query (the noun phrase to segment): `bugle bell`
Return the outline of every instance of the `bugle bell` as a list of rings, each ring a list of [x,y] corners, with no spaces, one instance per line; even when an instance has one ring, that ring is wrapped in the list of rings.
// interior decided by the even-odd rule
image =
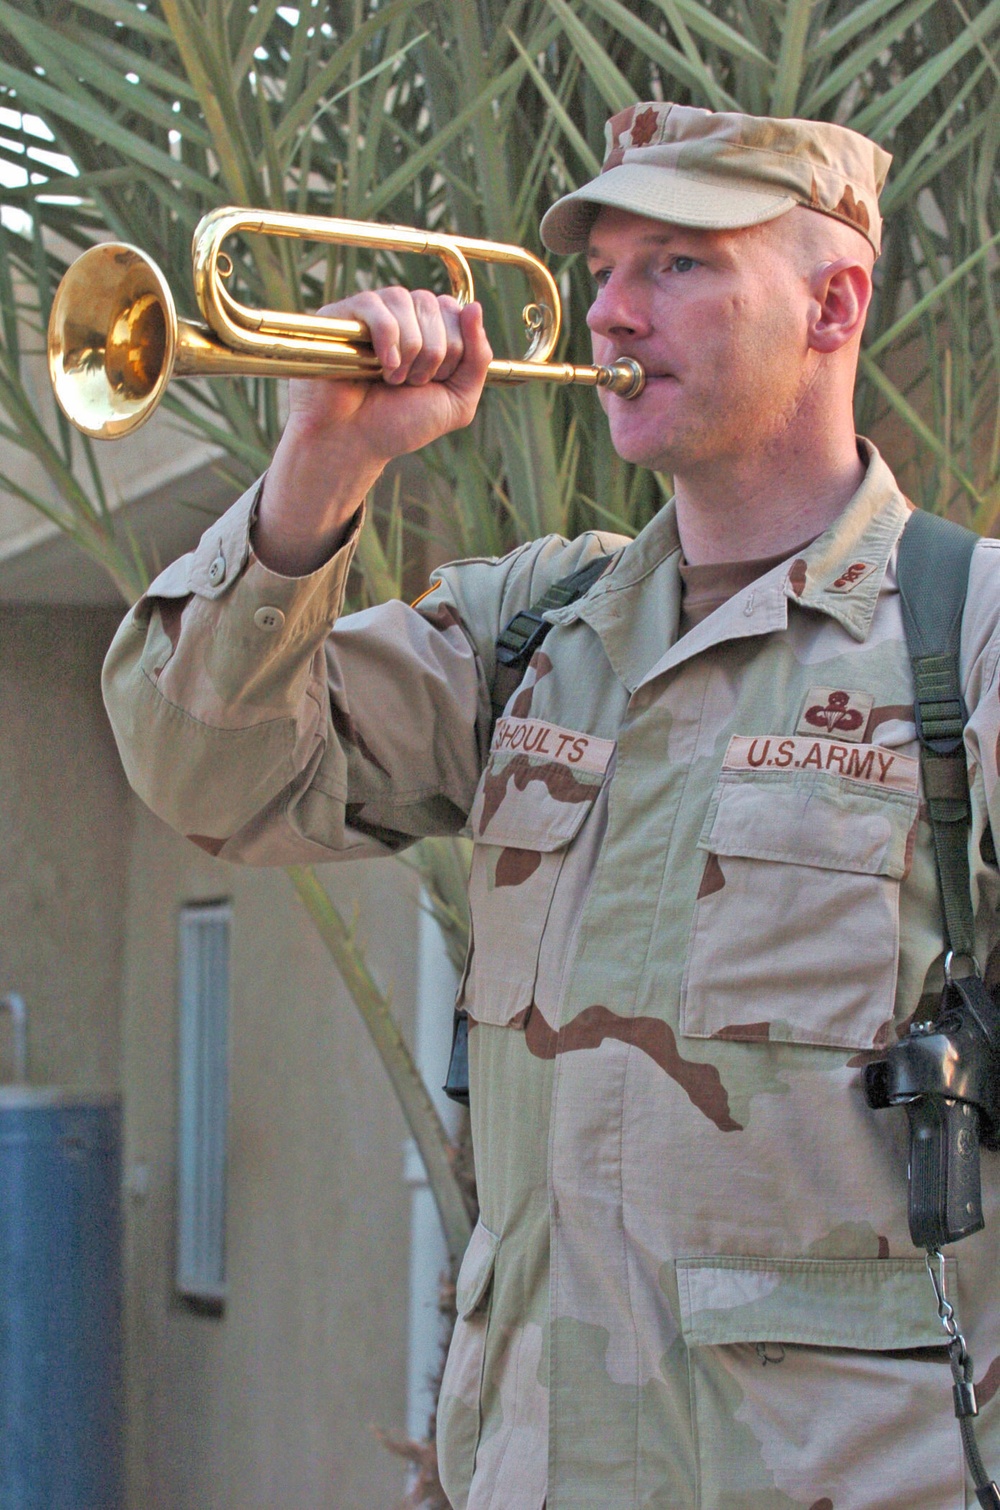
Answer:
[[[222,242],[238,232],[290,237],[359,248],[434,255],[445,265],[454,295],[462,305],[476,297],[470,261],[514,266],[526,275],[534,297],[522,313],[530,345],[520,360],[498,359],[489,364],[487,383],[517,383],[532,379],[604,387],[628,399],[639,394],[645,381],[641,366],[630,358],[608,366],[582,366],[550,361],[561,331],[561,300],[551,272],[531,252],[505,244],[356,221],[225,207],[206,214],[195,230],[192,249],[195,293],[205,323],[178,319],[169,286],[157,266],[138,249],[123,243],[101,243],[85,251],[67,270],[53,301],[48,334],[48,362],[52,386],[61,409],[75,426],[92,437],[111,439],[130,433],[149,418],[172,376],[256,375],[274,377],[335,377],[379,381],[382,369],[371,347],[367,327],[359,321],[246,307],[224,286],[232,266]]]

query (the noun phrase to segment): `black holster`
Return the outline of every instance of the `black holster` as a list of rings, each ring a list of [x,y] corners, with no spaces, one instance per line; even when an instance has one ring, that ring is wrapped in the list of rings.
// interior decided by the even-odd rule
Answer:
[[[932,1250],[983,1228],[979,1147],[1000,1148],[1000,1011],[979,975],[946,983],[935,1021],[913,1027],[907,1036],[864,1070],[864,1089],[869,1106],[875,1109],[904,1105],[910,1128],[908,1220],[913,1244]]]
[[[454,1101],[466,1107],[470,1106],[468,1048],[468,1016],[464,1009],[456,1008],[454,1013],[453,1038],[446,1079],[442,1088],[447,1096]]]

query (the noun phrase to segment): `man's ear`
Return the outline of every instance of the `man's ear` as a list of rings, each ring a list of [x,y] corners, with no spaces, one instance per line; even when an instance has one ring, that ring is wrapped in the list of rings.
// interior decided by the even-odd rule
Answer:
[[[808,333],[809,347],[822,353],[836,352],[859,337],[863,329],[872,292],[871,272],[859,261],[848,256],[823,264],[815,271],[812,280],[813,303]]]

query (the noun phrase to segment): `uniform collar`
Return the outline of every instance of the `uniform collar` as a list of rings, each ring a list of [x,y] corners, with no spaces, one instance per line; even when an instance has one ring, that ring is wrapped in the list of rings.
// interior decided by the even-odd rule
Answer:
[[[791,601],[819,611],[838,621],[854,639],[863,643],[868,634],[889,561],[911,511],[887,464],[871,442],[859,437],[859,449],[868,462],[863,482],[838,520],[790,565],[785,592]]]
[[[776,567],[728,601],[677,642],[676,638],[681,598],[680,549],[674,501],[670,501],[623,551],[610,571],[585,596],[573,604],[545,615],[555,625],[583,620],[598,634],[615,672],[629,691],[716,644],[787,629],[790,608],[816,610],[837,621],[858,642],[866,640],[891,555],[910,511],[885,461],[870,442],[859,438],[859,448],[868,465],[862,483],[838,520],[802,553]]]

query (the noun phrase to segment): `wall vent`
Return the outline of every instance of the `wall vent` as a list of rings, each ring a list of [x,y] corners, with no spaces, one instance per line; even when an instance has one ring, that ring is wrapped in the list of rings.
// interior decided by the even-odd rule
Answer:
[[[178,1185],[176,1285],[182,1295],[213,1310],[221,1307],[226,1293],[225,1246],[227,1117],[228,1109],[228,1031],[230,1000],[230,934],[232,910],[228,902],[183,906],[179,922],[179,1066]]]

